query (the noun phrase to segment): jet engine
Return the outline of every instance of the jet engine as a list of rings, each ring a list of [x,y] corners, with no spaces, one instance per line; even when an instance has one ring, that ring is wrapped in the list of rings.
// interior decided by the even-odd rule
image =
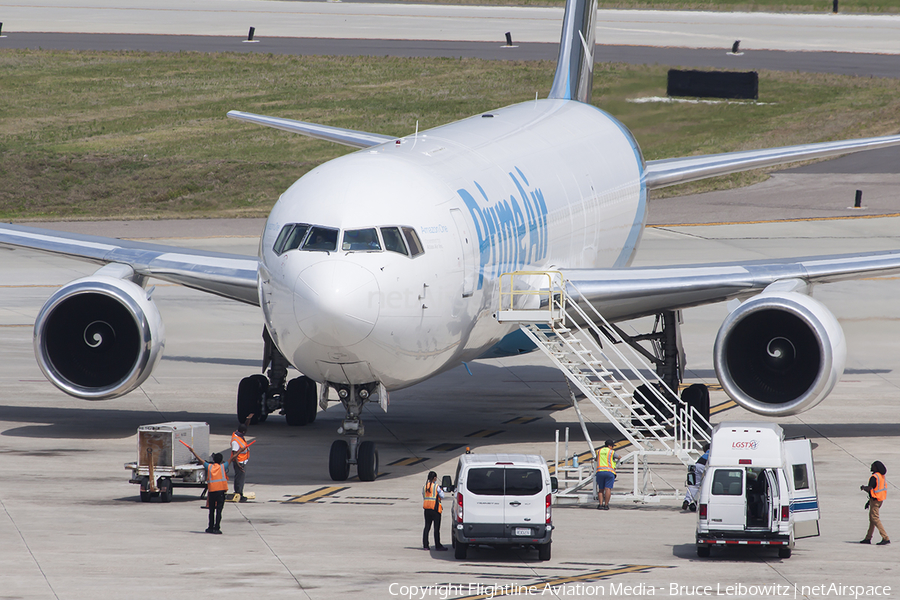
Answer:
[[[843,332],[836,318],[823,304],[804,294],[794,292],[764,293],[747,300],[730,314],[719,330],[714,348],[714,365],[719,380],[730,397],[743,407],[758,414],[777,416],[799,413],[816,405],[829,394],[843,372],[846,356],[846,345]]]
[[[35,321],[34,344],[37,361],[44,374],[53,384],[70,395],[87,400],[100,400],[114,398],[128,393],[143,383],[161,358],[164,342],[164,329],[159,312],[146,290],[129,279],[135,275],[129,266],[122,265],[107,265],[91,276],[74,281],[62,287],[44,305]]]

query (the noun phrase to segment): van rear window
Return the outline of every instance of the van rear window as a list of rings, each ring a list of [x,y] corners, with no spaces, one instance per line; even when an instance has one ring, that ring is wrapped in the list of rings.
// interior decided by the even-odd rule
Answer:
[[[471,493],[478,495],[504,495],[504,490],[503,475],[504,469],[500,467],[493,467],[489,468],[478,468],[470,470],[467,477],[466,486]]]
[[[541,471],[536,469],[490,467],[471,469],[468,474],[466,486],[470,492],[476,495],[501,495],[530,496],[540,493],[543,488]]]
[[[505,470],[506,480],[506,495],[529,496],[540,493],[543,489],[541,471],[537,469],[530,469],[508,468]]]
[[[806,464],[796,464],[792,466],[794,485],[794,490],[809,489],[809,478]]]
[[[742,477],[743,469],[717,469],[714,473],[712,487],[712,495],[723,495],[740,496],[743,492]]]

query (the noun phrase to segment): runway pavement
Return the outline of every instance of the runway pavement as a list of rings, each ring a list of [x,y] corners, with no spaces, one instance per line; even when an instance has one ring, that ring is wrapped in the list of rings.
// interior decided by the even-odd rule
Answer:
[[[503,42],[506,31],[518,42],[558,43],[563,8],[456,6],[443,4],[310,2],[285,2],[263,0],[137,0],[124,4],[116,0],[37,0],[28,4],[15,0],[0,0],[5,32],[106,33],[220,36],[246,36],[252,26],[261,40],[270,37]],[[610,10],[598,12],[597,39],[601,44],[620,45],[730,49],[736,39],[744,50],[784,50],[900,54],[900,15],[799,14]]]

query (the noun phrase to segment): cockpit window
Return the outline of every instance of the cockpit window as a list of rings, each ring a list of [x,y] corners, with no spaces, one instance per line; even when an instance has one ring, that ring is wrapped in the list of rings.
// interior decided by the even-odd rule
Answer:
[[[385,250],[400,253],[404,255],[408,255],[407,249],[400,231],[399,227],[382,227],[381,230],[382,237],[384,241]]]
[[[367,229],[347,230],[343,233],[342,251],[381,251],[381,245],[375,228],[365,228]]]
[[[416,233],[411,227],[403,227],[402,230],[404,234],[410,250],[410,256],[415,257],[425,252]]]
[[[301,249],[308,250],[335,251],[337,246],[338,230],[324,227],[314,226],[311,229]]]
[[[304,237],[309,228],[309,225],[303,224],[289,224],[284,226],[277,238],[273,248],[274,252],[279,255],[286,251],[299,248]]]

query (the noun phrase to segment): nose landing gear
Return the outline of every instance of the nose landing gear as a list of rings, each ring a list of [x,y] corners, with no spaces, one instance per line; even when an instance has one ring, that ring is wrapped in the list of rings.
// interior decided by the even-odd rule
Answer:
[[[364,433],[364,425],[360,417],[362,408],[370,399],[370,395],[376,384],[372,383],[360,386],[356,385],[335,385],[340,400],[348,413],[338,430],[339,434],[346,435],[348,439],[339,439],[332,444],[329,459],[329,473],[333,481],[344,481],[349,477],[350,465],[355,463],[360,481],[373,481],[377,478],[379,461],[375,442],[359,440]],[[385,399],[387,394],[380,385],[379,393]],[[382,401],[382,406],[386,408],[386,401]]]

